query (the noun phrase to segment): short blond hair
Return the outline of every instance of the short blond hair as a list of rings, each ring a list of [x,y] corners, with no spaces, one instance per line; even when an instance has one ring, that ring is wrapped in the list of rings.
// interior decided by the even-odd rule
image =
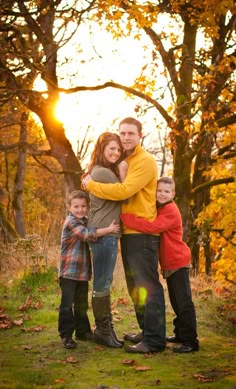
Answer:
[[[119,129],[122,124],[128,124],[135,125],[137,128],[140,135],[142,132],[142,126],[141,122],[136,119],[132,117],[127,117],[123,119],[119,124]]]
[[[157,181],[157,185],[162,182],[163,183],[170,184],[173,191],[175,191],[175,182],[173,178],[167,177],[159,177],[161,178]]]
[[[88,206],[89,204],[89,197],[88,193],[82,190],[77,190],[70,192],[67,197],[66,202],[66,203],[69,208],[73,199],[85,199],[87,203]]]

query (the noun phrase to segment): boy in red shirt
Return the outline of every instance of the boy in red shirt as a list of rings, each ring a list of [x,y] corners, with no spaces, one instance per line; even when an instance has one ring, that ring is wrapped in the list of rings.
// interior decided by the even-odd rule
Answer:
[[[151,234],[160,233],[160,263],[163,275],[167,282],[168,291],[171,304],[176,316],[173,322],[174,326],[174,336],[170,336],[166,338],[167,341],[175,343],[182,343],[181,346],[173,348],[173,351],[177,353],[186,353],[199,350],[199,343],[197,338],[195,309],[192,298],[189,275],[190,261],[190,249],[182,240],[183,231],[182,228],[182,218],[179,210],[173,199],[175,195],[175,185],[174,180],[168,177],[162,177],[158,180],[157,187],[157,202],[158,214],[155,220],[151,222],[131,214],[121,214],[121,220],[128,228],[132,228],[141,232]]]

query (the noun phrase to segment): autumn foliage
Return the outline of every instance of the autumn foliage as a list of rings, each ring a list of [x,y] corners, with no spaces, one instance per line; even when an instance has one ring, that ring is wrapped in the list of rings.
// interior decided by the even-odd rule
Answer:
[[[1,187],[5,186],[2,215],[7,211],[11,224],[22,225],[19,221],[24,219],[23,196],[33,204],[35,196],[29,196],[19,166],[24,166],[27,172],[33,159],[46,169],[58,177],[64,177],[65,189],[62,194],[79,187],[82,170],[80,162],[65,135],[63,124],[57,120],[54,113],[60,92],[73,94],[108,88],[121,89],[131,99],[137,101],[134,115],[145,121],[151,110],[153,131],[158,131],[160,140],[164,132],[162,170],[166,174],[165,152],[167,148],[173,168],[167,173],[173,175],[176,182],[176,201],[180,208],[184,227],[184,238],[191,248],[193,269],[196,273],[202,271],[233,282],[235,247],[235,221],[233,216],[235,207],[235,99],[235,28],[236,18],[234,0],[191,1],[175,0],[154,1],[104,0],[74,1],[72,8],[61,1],[36,2],[6,1],[1,7],[0,47],[1,53],[0,68],[1,80],[1,131],[7,128],[12,137],[2,138],[0,145],[1,161],[6,179],[1,181]],[[83,27],[83,25],[96,26],[114,37],[114,51],[121,38],[125,45],[127,36],[140,43],[146,62],[140,70],[139,76],[129,85],[122,85],[114,80],[108,80],[101,84],[99,78],[94,85],[79,85],[75,76],[66,84],[67,79],[61,70],[66,62],[81,64],[81,48],[78,42],[77,57],[60,58],[60,49],[69,44],[74,35],[84,42]],[[25,135],[29,133],[32,112],[38,116],[40,130],[44,135],[44,141],[37,147]],[[26,175],[28,182],[43,188],[39,178],[35,176],[36,169]],[[45,81],[45,88],[43,92],[34,88],[34,81],[39,78]],[[19,158],[9,158],[9,150],[20,151]],[[91,58],[83,59],[83,63],[90,63]],[[43,204],[48,211],[52,204]],[[50,203],[53,196],[46,196]],[[14,126],[8,118],[15,120]],[[53,211],[60,209],[60,203]]]

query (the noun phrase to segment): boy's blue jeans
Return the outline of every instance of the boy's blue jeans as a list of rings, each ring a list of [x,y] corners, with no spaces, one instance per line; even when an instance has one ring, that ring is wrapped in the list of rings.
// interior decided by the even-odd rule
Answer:
[[[104,236],[98,238],[95,242],[89,243],[92,251],[93,271],[93,296],[94,292],[97,297],[101,297],[110,294],[110,288],[113,278],[113,274],[116,262],[117,257],[118,243],[118,238],[111,236]]]
[[[90,325],[87,313],[88,307],[88,281],[78,281],[64,278],[60,278],[61,298],[61,303],[59,309],[58,330],[61,338],[65,338],[72,337],[73,332],[75,331],[76,336],[84,335],[86,333],[91,331]]]
[[[144,343],[154,351],[163,351],[166,345],[165,316],[165,308],[164,293],[162,285],[159,280],[158,269],[157,271],[158,264],[157,253],[159,241],[159,236],[143,234],[128,234],[121,237],[121,246],[122,256],[126,279],[128,290],[133,302],[138,323],[143,332],[144,338]]]

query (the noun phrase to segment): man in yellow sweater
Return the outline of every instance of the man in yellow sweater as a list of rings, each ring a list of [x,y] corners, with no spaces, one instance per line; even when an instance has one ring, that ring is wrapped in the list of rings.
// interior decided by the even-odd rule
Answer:
[[[158,264],[157,253],[159,242],[159,236],[144,234],[128,228],[124,224],[121,242],[121,250],[127,285],[128,290],[134,305],[137,320],[142,332],[136,335],[126,334],[124,339],[136,344],[125,347],[127,351],[133,353],[141,353],[160,352],[164,350],[166,342],[165,337],[165,306],[163,288],[160,282],[157,268]],[[129,117],[122,120],[119,126],[119,133],[128,166],[127,176],[122,183],[106,184],[93,181],[88,174],[83,180],[83,184],[89,192],[100,198],[116,201],[127,200],[122,202],[122,213],[130,213],[153,222],[156,216],[156,200],[157,166],[153,156],[142,148],[140,142],[142,135],[142,126],[140,122],[134,118]]]

